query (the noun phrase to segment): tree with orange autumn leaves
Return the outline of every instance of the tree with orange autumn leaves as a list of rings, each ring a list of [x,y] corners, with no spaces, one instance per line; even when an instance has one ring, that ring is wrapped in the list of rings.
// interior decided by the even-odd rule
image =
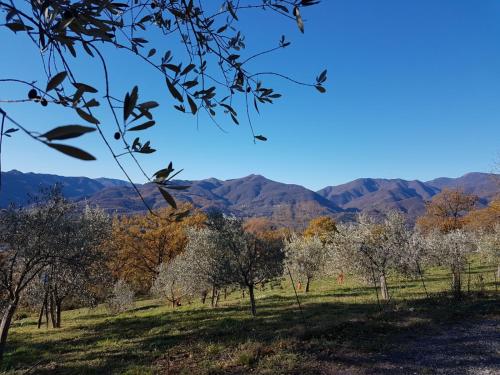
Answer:
[[[439,194],[435,195],[431,201],[426,203],[426,213],[417,220],[417,225],[422,232],[427,233],[437,230],[444,233],[464,228],[467,222],[467,216],[475,207],[478,200],[477,196],[466,194],[459,190],[444,189]]]
[[[497,225],[500,225],[500,197],[496,199],[491,201],[487,207],[471,211],[466,218],[466,224],[467,228],[472,230],[479,231],[477,230],[483,231],[490,232],[494,230]]]
[[[108,245],[109,253],[109,266],[112,273],[115,278],[124,280],[133,286],[136,291],[145,292],[149,290],[161,264],[170,262],[175,257],[183,251],[187,243],[187,236],[186,229],[191,227],[198,228],[202,227],[206,220],[206,215],[196,210],[179,222],[166,219],[171,213],[172,208],[166,208],[158,211],[154,214],[150,213],[116,217],[113,222],[113,227],[111,239]],[[188,205],[183,205],[179,210],[193,209]]]

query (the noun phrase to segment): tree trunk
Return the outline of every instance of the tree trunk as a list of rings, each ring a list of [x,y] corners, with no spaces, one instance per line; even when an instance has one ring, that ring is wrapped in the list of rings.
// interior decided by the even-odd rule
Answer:
[[[203,291],[201,297],[202,304],[205,304],[208,293],[208,291]]]
[[[500,278],[500,264],[498,264],[497,271],[496,276],[497,274],[497,278]]]
[[[211,302],[211,306],[212,308],[215,307],[215,303],[216,291],[216,287],[214,286],[212,287]]]
[[[221,292],[218,290],[217,289],[215,300],[214,307],[217,307],[218,305],[219,300]]]
[[[39,329],[41,328],[42,318],[43,320],[43,315],[45,307],[45,301],[42,305],[41,309],[40,310],[38,321],[37,328]]]
[[[47,307],[48,294],[46,291],[44,298],[44,299],[40,312],[38,322],[38,329],[42,328],[41,327],[41,324],[43,319],[43,315],[44,311]]]
[[[49,305],[48,300],[45,305],[45,319],[46,327],[48,330],[49,326]]]
[[[56,324],[56,328],[61,328],[61,315],[62,311],[61,306],[62,308],[62,302],[61,300],[57,300],[55,304],[55,314]]]
[[[311,277],[307,277],[306,287],[305,288],[305,292],[308,293],[310,289],[310,285]]]
[[[56,328],[57,324],[56,322],[55,311],[55,307],[54,298],[52,294],[50,296],[50,316],[53,328]]]
[[[452,273],[452,288],[453,296],[456,298],[460,298],[461,296],[461,276],[460,271],[456,270],[453,270]]]
[[[16,300],[11,301],[5,309],[0,323],[0,364],[2,361],[4,352],[11,323],[18,304],[18,299],[14,299]]]
[[[389,295],[387,286],[386,277],[383,273],[380,277],[380,283],[381,295],[381,299],[386,301],[387,300],[389,299]]]
[[[254,291],[254,286],[253,284],[249,284],[248,287],[249,294],[251,306],[251,311],[253,316],[256,316],[256,309]]]

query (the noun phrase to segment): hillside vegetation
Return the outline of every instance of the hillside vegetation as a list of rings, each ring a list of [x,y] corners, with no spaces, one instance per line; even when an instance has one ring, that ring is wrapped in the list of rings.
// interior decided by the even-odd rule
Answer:
[[[37,316],[20,314],[14,324],[8,349],[2,369],[8,373],[22,373],[31,368],[31,373],[46,374],[105,374],[109,373],[144,374],[154,373],[179,374],[307,374],[330,373],[348,369],[356,374],[379,365],[381,355],[418,336],[435,333],[441,325],[464,324],[485,316],[499,318],[499,304],[494,282],[494,268],[485,266],[476,260],[464,281],[471,291],[459,302],[451,300],[443,291],[449,289],[450,275],[446,270],[435,268],[426,273],[425,281],[431,296],[427,300],[420,280],[406,280],[396,277],[390,278],[392,300],[379,307],[374,290],[347,277],[344,285],[339,285],[336,279],[326,278],[312,282],[310,293],[299,292],[303,315],[298,307],[290,281],[285,278],[281,285],[257,290],[258,315],[252,318],[248,301],[237,291],[232,293],[214,309],[197,301],[173,308],[166,300],[150,299],[138,300],[129,311],[116,315],[110,314],[103,304],[94,309],[80,309],[63,312],[63,327],[58,330],[36,327]],[[478,293],[478,279],[484,277],[484,293]],[[434,373],[434,369],[424,367],[418,373]],[[386,370],[396,365],[388,363]],[[442,363],[443,369],[450,364]]]

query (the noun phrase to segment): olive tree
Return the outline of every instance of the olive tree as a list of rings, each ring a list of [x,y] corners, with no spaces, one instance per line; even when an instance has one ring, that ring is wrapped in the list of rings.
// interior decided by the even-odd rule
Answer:
[[[186,271],[193,283],[195,283],[196,292],[202,296],[203,304],[210,290],[211,292],[211,301],[212,307],[216,306],[221,289],[226,288],[230,286],[225,275],[225,270],[222,268],[226,266],[224,259],[225,254],[223,254],[224,249],[217,246],[217,232],[208,228],[202,228],[198,229],[190,229],[188,232],[188,244],[185,251],[182,255],[183,258],[188,265]]]
[[[324,273],[327,254],[327,249],[319,236],[303,236],[293,235],[290,239],[285,242],[286,263],[292,273],[299,277],[298,278],[306,281],[305,293],[309,292],[310,288],[310,283],[312,279],[321,275]]]
[[[199,270],[208,271],[208,276],[203,280],[219,287],[233,285],[237,285],[248,290],[252,315],[256,316],[255,289],[256,285],[267,282],[282,275],[283,268],[284,254],[282,242],[276,238],[263,236],[245,232],[242,220],[234,217],[228,217],[218,213],[213,213],[209,216],[207,229],[192,232],[188,250],[196,253],[198,257],[207,257],[198,263],[202,266]]]
[[[420,248],[412,248],[418,243],[418,239],[408,227],[404,215],[396,211],[391,211],[386,216],[384,220],[380,222],[367,215],[360,215],[356,224],[338,226],[338,234],[334,238],[332,246],[334,257],[337,263],[363,279],[380,286],[382,300],[389,300],[389,292],[387,282],[387,277],[390,271],[407,273],[416,268],[421,255]]]
[[[468,263],[468,259],[471,254],[476,251],[477,247],[472,235],[464,230],[459,229],[444,233],[439,231],[435,231],[428,235],[427,240],[429,261],[434,265],[447,267],[450,271],[452,277],[451,288],[454,298],[460,298],[462,289],[461,274],[465,267]]]
[[[134,303],[134,299],[135,293],[131,286],[125,281],[119,278],[114,284],[111,292],[106,301],[106,307],[111,313],[116,314],[124,312],[133,307]]]
[[[197,280],[193,279],[190,271],[189,273],[190,264],[188,263],[183,255],[179,255],[167,263],[163,263],[159,266],[157,276],[154,281],[151,290],[152,294],[166,299],[175,307],[180,304],[182,299],[188,297],[188,298],[194,295],[196,291],[196,286]]]
[[[500,224],[496,224],[492,231],[478,233],[477,238],[477,243],[480,253],[484,255],[486,259],[497,265],[497,278],[500,278]]]
[[[111,230],[111,219],[103,210],[87,207],[81,212],[77,205],[69,204],[70,210],[65,214],[64,221],[53,238],[54,245],[57,249],[57,254],[41,272],[35,283],[30,288],[31,302],[41,307],[39,317],[39,327],[44,311],[51,317],[53,328],[61,328],[61,314],[64,302],[68,300],[79,306],[91,306],[96,304],[103,286],[108,284],[109,273],[106,268],[106,253],[103,248],[104,241],[109,237]]]
[[[59,230],[65,226],[66,214],[71,210],[71,205],[58,194],[48,194],[45,198],[37,201],[29,208],[10,208],[0,213],[0,287],[2,295],[6,298],[3,303],[2,316],[0,324],[0,360],[3,355],[12,319],[18,307],[23,293],[31,282],[56,260],[64,261],[64,254],[59,253],[58,242]]]

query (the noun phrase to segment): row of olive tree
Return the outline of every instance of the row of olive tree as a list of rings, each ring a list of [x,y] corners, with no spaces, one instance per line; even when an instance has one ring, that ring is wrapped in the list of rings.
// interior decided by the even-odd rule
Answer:
[[[487,232],[475,233],[461,229],[442,231],[437,230],[424,232],[409,224],[404,213],[394,211],[388,213],[382,220],[361,214],[356,223],[335,225],[331,219],[321,219],[318,225],[308,228],[302,235],[270,230],[256,233],[247,231],[241,220],[219,214],[209,215],[206,227],[189,230],[188,243],[184,252],[169,262],[161,265],[152,290],[155,294],[167,299],[174,307],[183,299],[189,299],[200,295],[204,301],[208,293],[212,292],[212,305],[217,304],[220,291],[236,286],[248,291],[252,314],[256,315],[255,296],[254,292],[256,285],[290,275],[297,280],[305,283],[305,291],[309,293],[311,280],[318,278],[346,272],[374,286],[377,291],[377,299],[390,300],[388,276],[396,274],[418,280],[427,294],[423,271],[432,266],[446,267],[451,273],[451,289],[455,297],[460,297],[462,288],[461,275],[470,261],[470,255],[480,250],[492,260],[498,263],[500,225]]]
[[[382,221],[366,215],[360,215],[356,223],[340,224],[325,233],[308,236],[306,231],[305,236],[293,235],[285,243],[287,258],[287,264],[297,278],[306,283],[305,292],[310,290],[310,281],[315,278],[348,272],[365,282],[375,285],[380,291],[380,299],[385,300],[390,299],[388,283],[388,275],[395,274],[420,280],[427,295],[423,272],[434,265],[447,268],[451,275],[451,289],[455,297],[460,297],[462,288],[461,275],[470,261],[470,256],[478,251],[484,254],[484,258],[498,265],[500,261],[500,225],[498,224],[488,230],[474,231],[457,228],[445,231],[435,230],[423,232],[417,227],[409,225],[405,215],[396,211],[388,213]]]
[[[39,326],[44,312],[48,320],[50,315],[53,327],[60,327],[63,302],[71,300],[78,303],[93,304],[103,289],[99,287],[108,276],[103,259],[104,254],[100,245],[109,234],[111,222],[108,216],[100,210],[89,208],[82,209],[62,197],[58,187],[46,192],[42,199],[37,199],[27,208],[10,208],[0,212],[0,290],[2,315],[0,325],[0,359],[2,358],[12,320],[19,306],[24,305],[40,309]]]

